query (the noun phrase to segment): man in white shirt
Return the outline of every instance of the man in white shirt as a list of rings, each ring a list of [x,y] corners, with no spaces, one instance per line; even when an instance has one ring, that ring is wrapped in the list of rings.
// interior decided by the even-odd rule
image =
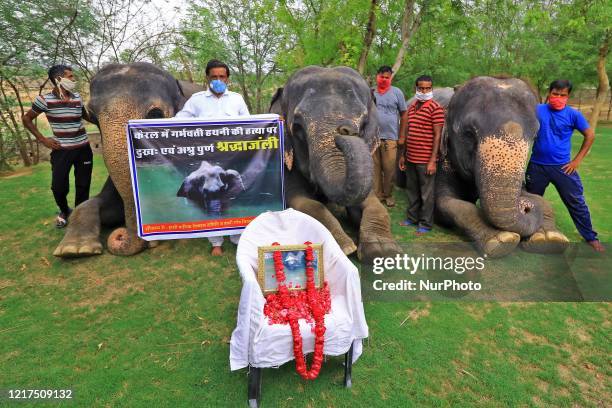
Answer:
[[[242,96],[238,93],[227,90],[227,84],[229,79],[230,73],[229,67],[224,63],[218,60],[214,59],[208,62],[205,70],[209,89],[193,94],[185,104],[182,110],[175,115],[176,118],[202,118],[249,115],[249,110]],[[225,237],[220,236],[208,238],[213,247],[211,253],[214,257],[223,255],[222,245]],[[237,244],[241,235],[237,234],[235,235],[230,235],[230,239],[233,243]]]

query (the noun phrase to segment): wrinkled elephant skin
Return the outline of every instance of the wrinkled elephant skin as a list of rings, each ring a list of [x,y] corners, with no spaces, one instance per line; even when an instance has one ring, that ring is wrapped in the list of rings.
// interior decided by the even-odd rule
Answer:
[[[525,249],[536,252],[557,253],[562,252],[568,244],[568,239],[556,229],[551,207],[542,197],[527,193],[523,188],[525,171],[530,148],[539,126],[535,113],[537,97],[525,82],[514,78],[477,77],[469,81],[456,91],[449,103],[441,148],[442,159],[440,163],[436,180],[436,218],[438,222],[458,227],[474,240],[479,250],[490,257],[500,257],[508,254],[523,240],[522,244]],[[480,208],[474,204],[480,199]]]
[[[344,252],[348,254],[357,251],[360,259],[366,260],[401,251],[390,232],[390,222],[388,212],[372,193],[373,173],[373,162],[371,154],[378,142],[378,126],[375,102],[367,83],[355,70],[347,67],[326,68],[310,66],[297,71],[289,78],[284,88],[279,89],[273,98],[270,111],[282,115],[286,121],[285,161],[288,171],[285,178],[285,185],[288,205],[317,219],[328,228]],[[337,219],[328,209],[327,204],[333,204],[348,208],[347,212],[359,226],[359,248],[345,232]]]
[[[147,247],[147,242],[137,237],[135,211],[128,161],[128,154],[125,130],[128,120],[133,119],[173,117],[182,107],[189,95],[199,89],[191,86],[191,93],[185,93],[179,82],[167,72],[149,63],[134,63],[129,65],[119,64],[110,64],[101,69],[92,79],[90,87],[90,99],[87,109],[91,116],[96,122],[102,136],[104,160],[110,176],[100,194],[79,205],[70,216],[66,234],[54,252],[55,256],[66,257],[87,256],[101,253],[100,230],[101,225],[115,227],[125,224],[125,228],[118,229],[109,236],[108,248],[111,253],[118,255],[134,255]]]

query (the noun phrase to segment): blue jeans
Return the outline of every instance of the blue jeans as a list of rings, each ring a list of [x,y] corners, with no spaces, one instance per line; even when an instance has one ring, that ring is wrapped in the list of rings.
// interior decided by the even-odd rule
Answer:
[[[584,198],[583,191],[583,186],[578,172],[568,175],[562,169],[563,165],[542,165],[530,162],[527,168],[526,181],[526,188],[528,192],[543,196],[547,186],[550,182],[555,186],[573,221],[578,231],[587,242],[597,240],[597,234],[593,229],[589,210]]]

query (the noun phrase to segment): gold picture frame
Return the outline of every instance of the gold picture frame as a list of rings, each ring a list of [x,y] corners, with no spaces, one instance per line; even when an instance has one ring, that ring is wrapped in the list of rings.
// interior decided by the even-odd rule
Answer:
[[[308,246],[303,245],[292,245],[264,246],[258,247],[258,269],[257,278],[260,286],[264,294],[274,293],[278,291],[278,282],[276,281],[273,258],[274,251],[288,252],[283,256],[285,278],[285,282],[289,290],[306,290],[305,259],[305,250]],[[320,288],[323,286],[324,276],[323,248],[321,244],[312,244],[313,254],[314,258],[313,265],[314,269],[315,287]]]

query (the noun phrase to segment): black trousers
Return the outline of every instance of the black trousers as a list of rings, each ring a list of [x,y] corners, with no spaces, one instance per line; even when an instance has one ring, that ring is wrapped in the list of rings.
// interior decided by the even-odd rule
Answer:
[[[416,224],[420,227],[431,229],[433,225],[434,203],[434,189],[435,175],[426,175],[427,164],[416,164],[405,161],[406,171],[406,190],[408,202],[408,206],[406,212],[406,219]]]
[[[74,166],[75,185],[75,207],[89,198],[89,194],[93,162],[93,154],[90,145],[89,144],[75,149],[65,149],[53,150],[51,153],[52,181],[51,188],[56,202],[61,212],[68,215],[69,209],[67,201],[67,196],[69,192],[69,177],[71,168]]]

